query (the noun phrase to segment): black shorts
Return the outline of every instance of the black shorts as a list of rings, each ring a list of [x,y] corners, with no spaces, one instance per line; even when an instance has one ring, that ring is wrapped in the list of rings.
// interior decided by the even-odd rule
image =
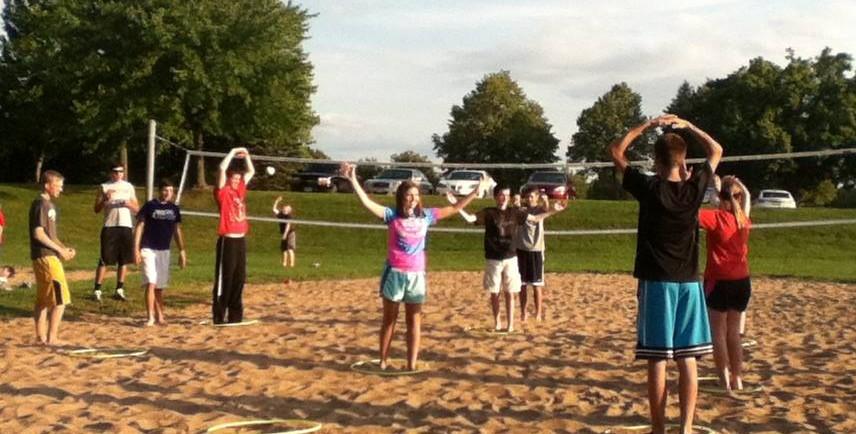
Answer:
[[[296,250],[296,233],[292,231],[287,235],[285,239],[281,239],[280,248],[282,252],[290,250]]]
[[[751,279],[748,277],[744,279],[734,280],[720,280],[713,282],[713,289],[706,297],[707,307],[714,310],[722,312],[729,310],[735,310],[741,312],[746,311],[751,294]],[[711,282],[707,281],[704,286],[707,287]]]
[[[125,227],[103,227],[100,238],[101,246],[99,265],[125,265],[134,263],[133,236],[133,232],[131,228]]]
[[[527,251],[518,249],[517,252],[518,267],[522,285],[544,286],[544,251]]]

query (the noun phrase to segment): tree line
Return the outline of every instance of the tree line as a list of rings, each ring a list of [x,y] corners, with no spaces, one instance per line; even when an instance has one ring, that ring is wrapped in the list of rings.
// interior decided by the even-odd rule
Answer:
[[[0,182],[21,182],[34,179],[43,166],[57,168],[79,183],[99,180],[107,163],[120,159],[136,171],[144,167],[146,120],[158,119],[160,135],[194,150],[221,150],[243,143],[255,152],[279,156],[326,157],[312,146],[311,129],[320,122],[309,101],[315,90],[311,63],[303,47],[313,15],[299,6],[277,0],[254,0],[173,2],[169,0],[57,0],[51,1],[7,0],[2,15],[5,33],[0,42]],[[789,51],[783,65],[758,57],[724,77],[697,84],[683,83],[664,112],[674,113],[699,125],[722,143],[729,155],[815,150],[856,146],[856,88],[851,55],[826,49],[814,58],[802,58]],[[446,162],[557,162],[560,141],[540,104],[527,96],[508,70],[487,73],[459,103],[452,106],[447,130],[431,136],[435,155]],[[786,188],[810,203],[827,204],[842,186],[850,189],[856,181],[856,158],[829,157],[723,164],[721,172],[740,175],[752,188]],[[616,83],[580,114],[564,155],[568,162],[608,161],[607,145],[647,118],[642,111],[642,97],[625,83]],[[615,172],[590,170],[578,176],[578,182],[596,180],[584,188],[591,197],[618,198],[622,195]],[[159,176],[179,173],[184,153],[162,146],[158,162]],[[520,186],[526,174],[519,170],[503,170],[493,173],[498,180]],[[636,159],[650,158],[652,144],[646,135],[634,149]],[[198,159],[194,172],[195,186],[207,185],[205,159]],[[428,161],[428,157],[408,150],[392,156],[398,161]],[[375,173],[364,168],[364,177]]]

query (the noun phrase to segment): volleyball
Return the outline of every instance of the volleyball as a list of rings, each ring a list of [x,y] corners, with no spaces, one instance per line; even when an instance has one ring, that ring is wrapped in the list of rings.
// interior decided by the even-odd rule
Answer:
[[[275,174],[276,170],[273,166],[267,166],[266,169],[265,169],[268,176],[271,176]]]

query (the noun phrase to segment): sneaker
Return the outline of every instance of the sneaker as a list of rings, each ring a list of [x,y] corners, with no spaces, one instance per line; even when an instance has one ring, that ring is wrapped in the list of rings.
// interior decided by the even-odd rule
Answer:
[[[125,296],[123,288],[118,288],[114,294],[113,299],[121,301],[127,301],[127,299]]]
[[[102,300],[102,291],[99,289],[93,291],[93,299],[96,301],[101,302]]]

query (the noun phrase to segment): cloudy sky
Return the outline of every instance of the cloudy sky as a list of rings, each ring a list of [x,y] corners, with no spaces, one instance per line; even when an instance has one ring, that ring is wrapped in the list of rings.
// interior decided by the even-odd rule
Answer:
[[[856,53],[856,1],[817,1],[719,0],[639,2],[635,1],[472,0],[456,1],[305,0],[298,3],[317,16],[310,21],[310,38],[305,45],[314,66],[317,91],[312,104],[322,120],[313,132],[317,147],[337,159],[372,157],[384,160],[397,151],[414,150],[434,158],[430,135],[446,131],[450,110],[487,73],[508,69],[530,98],[540,102],[560,141],[560,156],[576,128],[576,117],[614,84],[623,80],[643,96],[643,111],[650,116],[661,112],[684,79],[697,86],[707,78],[720,78],[759,56],[783,65],[789,46],[801,57],[814,57],[827,45],[837,52]]]

